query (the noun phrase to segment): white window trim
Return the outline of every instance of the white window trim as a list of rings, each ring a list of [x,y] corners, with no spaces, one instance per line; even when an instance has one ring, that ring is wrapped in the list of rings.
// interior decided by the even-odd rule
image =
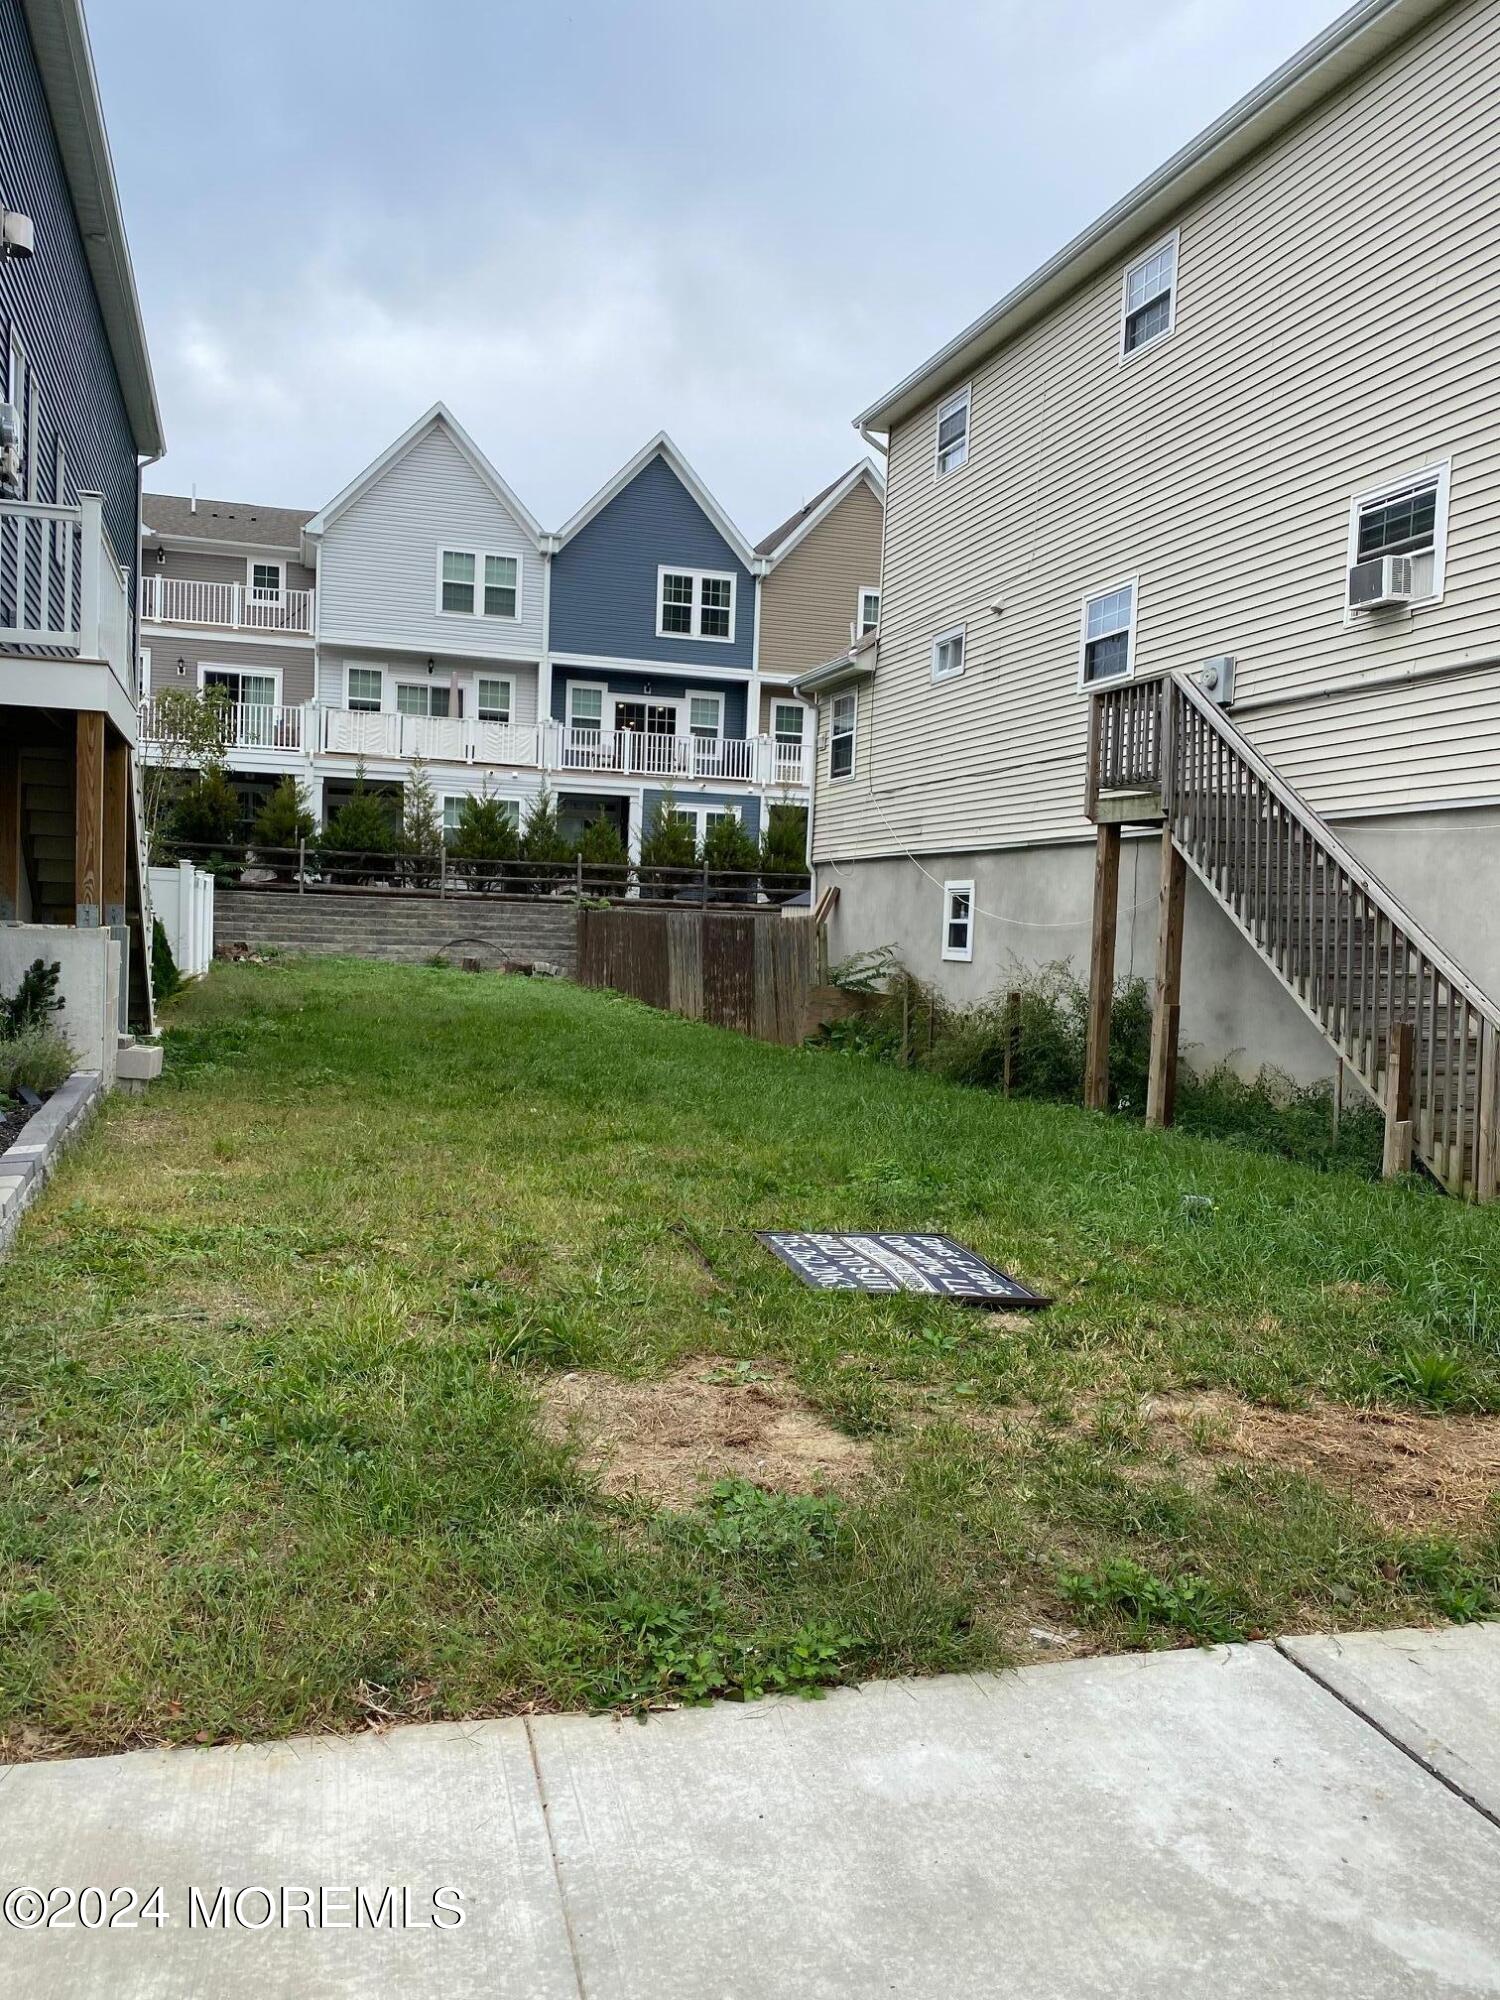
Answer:
[[[972,454],[973,430],[972,379],[956,390],[950,392],[938,401],[934,417],[934,443],[933,452],[934,484],[953,477],[967,466]],[[942,420],[959,402],[963,403],[966,415],[963,459],[956,465],[945,468],[940,463],[939,442]]]
[[[1137,575],[1131,575],[1086,591],[1080,601],[1077,665],[1077,683],[1079,691],[1087,693],[1097,688],[1119,685],[1134,678],[1136,666],[1136,639],[1139,610],[1139,587]],[[1090,681],[1085,678],[1088,606],[1091,602],[1127,588],[1131,594],[1131,609],[1127,632],[1127,661],[1124,673],[1102,680]]]
[[[859,724],[859,702],[857,689],[830,695],[828,745],[827,777],[829,784],[852,781],[857,771]],[[854,704],[852,729],[848,732],[850,747],[850,767],[847,772],[835,773],[832,767],[833,750],[835,741],[835,710],[837,702],[846,693],[852,695]]]
[[[474,676],[474,720],[498,727],[513,726],[516,708],[516,682],[513,674],[481,672]],[[491,717],[485,717],[480,714],[481,704],[480,686],[485,682],[502,684],[508,690],[505,701],[507,712],[506,722],[502,723]]]
[[[1360,490],[1350,500],[1345,568],[1344,625],[1368,625],[1368,615],[1357,612],[1348,602],[1348,572],[1357,562],[1359,523],[1362,510],[1416,486],[1431,483],[1436,485],[1432,587],[1430,595],[1414,601],[1407,611],[1414,611],[1442,601],[1445,578],[1451,460],[1444,459]]]
[[[204,660],[198,663],[197,670],[198,691],[201,695],[206,688],[206,677],[209,672],[228,673],[260,679],[271,679],[274,683],[274,698],[272,706],[279,708],[283,705],[283,670],[279,668],[253,666],[244,662]]]
[[[688,689],[682,697],[678,711],[678,733],[691,736],[693,732],[692,717],[692,704],[694,700],[712,701],[716,705],[717,720],[714,740],[722,743],[725,739],[725,695],[722,690],[702,689]],[[711,740],[706,738],[695,738],[699,741]]]
[[[975,917],[975,885],[973,880],[946,881],[943,885],[941,956],[947,962],[973,962]],[[949,930],[952,919],[952,901],[957,894],[966,894],[968,898],[968,913],[966,943],[962,946],[952,946],[949,941]]]
[[[449,543],[437,545],[435,560],[435,615],[445,618],[512,624],[520,624],[523,615],[524,575],[525,566],[523,556],[516,550],[485,549]],[[443,557],[449,553],[473,557],[475,565],[474,608],[471,612],[448,610],[443,607]],[[485,562],[487,557],[513,562],[516,570],[516,601],[514,614],[491,614],[484,610]]]
[[[245,589],[247,596],[255,601],[266,603],[282,601],[286,591],[286,566],[283,560],[265,557],[251,557],[246,559]],[[257,567],[276,570],[278,579],[274,599],[270,597],[255,598],[254,572]]]
[[[966,624],[960,623],[939,633],[933,638],[930,651],[930,679],[933,684],[939,684],[962,677],[967,667]],[[958,668],[940,672],[938,665],[939,652],[942,647],[955,639],[960,642],[960,662]]]
[[[381,664],[347,660],[344,667],[343,688],[345,711],[362,713],[385,712],[387,705],[387,686],[385,665]],[[380,677],[380,711],[369,710],[353,711],[350,690],[350,676],[353,671],[372,672]]]
[[[856,640],[866,635],[867,631],[878,629],[881,593],[879,587],[864,586],[858,590],[856,604],[855,636]],[[865,600],[872,597],[875,601],[875,619],[868,627],[865,622]]]
[[[1153,351],[1174,334],[1180,275],[1180,230],[1175,229],[1167,235],[1158,239],[1128,261],[1121,272],[1118,358],[1122,364],[1134,361],[1145,354]],[[1173,252],[1173,269],[1167,325],[1143,344],[1127,352],[1125,347],[1130,273],[1168,246]]]
[[[589,681],[571,680],[567,682],[565,705],[565,728],[571,731],[579,726],[574,718],[574,697],[580,691],[596,692],[601,696],[598,726],[600,733],[613,733],[613,716],[612,699],[606,684]]]
[[[463,694],[462,684],[455,690],[450,680],[436,676],[416,678],[405,676],[400,668],[393,668],[392,673],[392,698],[396,714],[411,714],[421,719],[442,720],[462,720]],[[399,693],[402,688],[424,691],[428,694],[428,706],[425,710],[407,711],[400,710]],[[440,687],[449,693],[449,709],[447,715],[434,715],[430,708],[431,691]]]
[[[665,563],[658,565],[656,585],[656,636],[660,638],[728,645],[734,644],[737,620],[738,580],[735,573],[696,568],[685,564]],[[666,631],[663,620],[663,580],[669,575],[692,578],[693,592],[689,632]],[[730,587],[729,610],[729,631],[726,635],[704,634],[701,629],[702,609],[702,584],[705,579],[727,582]]]
[[[447,826],[447,809],[449,805],[456,805],[461,809],[463,804],[472,798],[481,798],[485,796],[484,791],[459,793],[443,792],[438,796],[438,808],[443,842],[446,847],[449,834],[458,830]],[[518,831],[522,817],[522,802],[519,797],[492,791],[487,794],[492,802],[512,808],[513,823]]]

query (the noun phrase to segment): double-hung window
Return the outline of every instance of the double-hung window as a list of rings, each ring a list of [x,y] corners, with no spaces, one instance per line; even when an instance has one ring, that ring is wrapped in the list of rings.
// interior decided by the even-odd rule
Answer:
[[[931,681],[938,682],[957,677],[963,673],[965,664],[965,627],[959,626],[939,634],[932,643],[930,668]]]
[[[856,626],[856,637],[862,638],[877,628],[880,608],[880,593],[878,589],[866,588],[859,591]]]
[[[250,583],[252,600],[258,602],[276,602],[281,598],[283,585],[283,570],[280,562],[252,561],[250,568]]]
[[[943,887],[943,932],[941,956],[944,961],[972,961],[973,954],[974,883],[969,881],[947,881]]]
[[[512,712],[512,683],[508,678],[480,677],[477,683],[476,707],[478,720],[509,725]]]
[[[728,643],[734,636],[736,581],[732,574],[683,569],[664,566],[658,570],[658,605],[657,636],[691,637]]]
[[[349,666],[347,670],[346,693],[347,708],[357,712],[378,712],[382,709],[383,677],[381,668]]]
[[[1081,617],[1080,684],[1086,687],[1127,677],[1134,668],[1135,584],[1133,580],[1084,598]]]
[[[940,478],[961,468],[967,461],[970,422],[971,386],[967,384],[938,405],[935,444],[935,475]]]
[[[602,730],[603,708],[603,690],[599,687],[574,685],[569,688],[567,700],[568,724],[573,731],[597,734]]]
[[[1431,601],[1442,596],[1448,512],[1449,467],[1446,463],[1357,494],[1351,505],[1348,558],[1349,568],[1387,556],[1410,556],[1412,601]]]
[[[836,779],[850,777],[854,774],[857,724],[857,695],[853,692],[835,695],[832,702],[829,747],[829,778]]]
[[[1125,359],[1164,338],[1174,330],[1175,314],[1177,238],[1175,233],[1126,268],[1123,279],[1121,335],[1121,356]]]
[[[692,737],[702,740],[717,741],[721,734],[723,697],[716,695],[692,695],[689,701],[689,732]]]
[[[439,585],[438,608],[442,613],[514,620],[520,616],[520,566],[519,557],[466,550],[442,549],[439,556]]]

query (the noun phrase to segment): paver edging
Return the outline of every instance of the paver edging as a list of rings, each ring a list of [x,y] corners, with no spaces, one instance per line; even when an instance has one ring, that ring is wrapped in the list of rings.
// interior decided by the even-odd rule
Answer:
[[[101,1072],[80,1070],[73,1072],[39,1111],[28,1121],[19,1138],[0,1157],[0,1255],[9,1248],[25,1212],[41,1192],[68,1146],[77,1138],[99,1106],[104,1094]]]

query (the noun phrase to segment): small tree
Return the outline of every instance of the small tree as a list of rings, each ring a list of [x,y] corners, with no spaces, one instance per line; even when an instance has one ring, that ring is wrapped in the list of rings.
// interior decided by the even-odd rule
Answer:
[[[239,797],[222,767],[210,764],[204,767],[172,806],[167,832],[172,842],[188,847],[212,849],[236,844],[241,830],[242,809]]]
[[[669,895],[682,886],[679,878],[659,871],[684,871],[694,867],[699,857],[694,823],[677,808],[674,794],[665,791],[648,819],[642,839],[640,876],[642,887]]]
[[[482,892],[504,884],[503,863],[516,858],[519,844],[511,803],[491,795],[486,785],[479,795],[468,796],[461,805],[458,825],[450,844],[450,853],[458,865],[457,871]]]
[[[258,858],[273,868],[279,879],[290,879],[295,872],[295,864],[290,858],[302,843],[312,838],[316,831],[316,821],[294,775],[284,776],[254,818],[252,837]]]
[[[601,878],[594,886],[597,894],[623,894],[629,885],[629,860],[627,848],[615,822],[602,811],[585,826],[578,851],[585,868],[598,870]]]
[[[231,719],[227,698],[221,688],[202,692],[185,688],[167,688],[153,695],[150,702],[152,739],[157,753],[153,762],[143,766],[142,791],[144,831],[148,853],[152,860],[162,859],[162,843],[184,773],[222,767],[228,744]]]
[[[729,811],[709,825],[705,836],[703,858],[711,879],[711,891],[722,899],[738,901],[754,901],[758,893],[758,882],[755,877],[759,861],[759,849],[737,812]]]
[[[550,792],[544,789],[530,804],[520,839],[520,854],[522,859],[534,865],[527,871],[532,889],[537,893],[543,893],[563,878],[567,864],[573,860],[576,849],[563,833],[558,818],[555,801]]]
[[[353,792],[328,820],[321,845],[323,866],[337,878],[353,881],[371,881],[388,872],[376,864],[393,853],[398,840],[387,802],[367,787],[362,765],[358,765]]]
[[[413,756],[403,795],[401,846],[409,859],[407,865],[408,878],[418,887],[431,887],[438,879],[438,857],[443,844],[443,829],[438,801],[423,759]]]
[[[761,863],[763,874],[762,886],[772,898],[796,896],[806,885],[810,877],[806,862],[807,807],[778,802],[769,806],[762,844]]]

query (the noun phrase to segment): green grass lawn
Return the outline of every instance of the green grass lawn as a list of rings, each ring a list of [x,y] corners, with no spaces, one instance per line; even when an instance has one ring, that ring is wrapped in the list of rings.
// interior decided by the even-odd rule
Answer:
[[[169,1010],[167,1074],[145,1099],[116,1099],[63,1169],[0,1270],[0,1734],[10,1755],[354,1726],[372,1719],[621,1703],[997,1664],[1035,1651],[1031,1628],[1080,1635],[1056,1650],[1483,1614],[1500,1603],[1500,1520],[1491,1487],[1500,1407],[1500,1214],[1059,1107],[1010,1101],[832,1053],[775,1049],[563,985],[337,961],[222,967]],[[610,1489],[542,1405],[570,1371],[653,1379],[680,1369],[733,1383],[776,1380],[816,1424],[860,1441],[862,1470],[827,1494],[770,1497],[739,1479],[665,1505]],[[752,1237],[759,1227],[947,1229],[1058,1300],[1034,1318],[805,1291]]]

